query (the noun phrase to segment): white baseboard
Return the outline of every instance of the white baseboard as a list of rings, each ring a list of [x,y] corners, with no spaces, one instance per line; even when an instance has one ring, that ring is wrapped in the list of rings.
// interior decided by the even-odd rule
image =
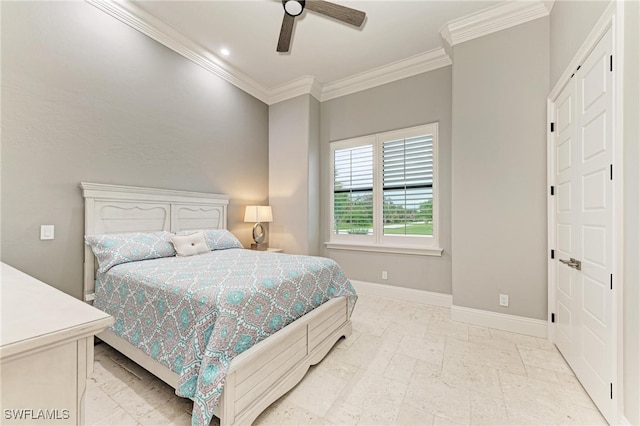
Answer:
[[[546,321],[524,317],[500,313],[453,305],[451,307],[451,319],[457,321],[463,322],[479,326],[497,329],[526,335],[543,338],[547,338],[547,331],[548,325]]]
[[[422,304],[440,306],[450,308],[452,303],[452,295],[440,293],[381,284],[366,282],[362,281],[350,280],[357,293],[406,301]]]
[[[547,338],[547,329],[548,325],[546,321],[524,317],[488,311],[453,305],[452,300],[452,295],[368,282],[350,280],[357,293],[429,305],[451,308],[451,319],[475,325],[543,338]]]

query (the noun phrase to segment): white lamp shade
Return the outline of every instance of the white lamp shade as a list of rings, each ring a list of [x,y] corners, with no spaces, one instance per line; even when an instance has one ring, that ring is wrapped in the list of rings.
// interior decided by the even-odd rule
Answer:
[[[265,223],[273,221],[272,211],[270,206],[246,206],[244,222],[251,222],[258,223],[263,222]]]

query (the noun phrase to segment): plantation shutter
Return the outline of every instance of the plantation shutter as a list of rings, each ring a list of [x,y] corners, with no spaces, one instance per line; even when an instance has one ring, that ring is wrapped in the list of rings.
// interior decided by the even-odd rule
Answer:
[[[397,234],[410,235],[432,235],[433,205],[433,138],[431,134],[417,137],[385,142],[383,146],[383,223],[385,235]]]
[[[350,148],[338,149],[334,150],[334,234],[360,234],[371,235],[373,224],[373,145],[369,144]]]

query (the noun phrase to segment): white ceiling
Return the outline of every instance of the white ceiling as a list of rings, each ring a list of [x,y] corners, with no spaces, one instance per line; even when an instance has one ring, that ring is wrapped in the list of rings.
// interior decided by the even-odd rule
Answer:
[[[85,0],[91,4],[172,49],[266,103],[272,104],[307,92],[323,101],[451,64],[446,47],[548,15],[555,0],[335,0],[338,4],[364,11],[368,16],[360,29],[306,10],[296,18],[290,52],[277,54],[276,48],[284,11],[280,0],[150,0],[142,1],[120,0]],[[231,52],[228,57],[221,54],[224,47]]]
[[[366,12],[367,18],[361,28],[356,28],[307,10],[295,20],[294,33],[289,53],[276,53],[276,46],[284,12],[280,0],[181,1],[137,1],[135,5],[177,30],[188,38],[205,48],[268,89],[278,87],[305,76],[312,76],[321,84],[333,82],[442,47],[440,32],[446,23],[502,2],[481,0],[469,1],[403,1],[337,0],[336,3]],[[223,59],[220,52],[223,47],[229,49],[231,54]]]

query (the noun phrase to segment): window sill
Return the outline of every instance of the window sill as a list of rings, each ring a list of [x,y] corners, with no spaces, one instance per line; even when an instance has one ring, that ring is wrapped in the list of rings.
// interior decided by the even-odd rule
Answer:
[[[426,247],[404,246],[380,245],[358,244],[334,242],[325,242],[326,248],[332,250],[340,250],[355,251],[372,252],[385,253],[404,254],[426,256],[442,256],[443,249],[438,247]]]

